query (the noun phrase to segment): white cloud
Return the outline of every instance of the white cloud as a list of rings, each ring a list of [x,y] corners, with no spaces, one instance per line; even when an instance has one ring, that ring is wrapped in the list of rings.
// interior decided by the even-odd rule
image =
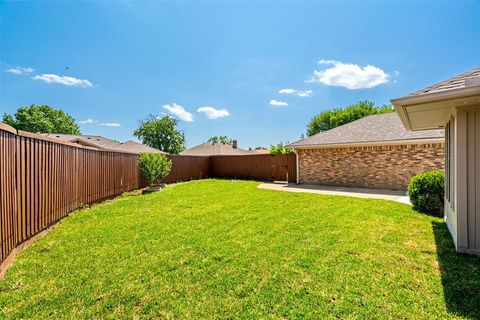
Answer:
[[[278,93],[283,94],[292,94],[296,93],[296,91],[298,90],[289,88],[285,88],[280,90],[279,89]]]
[[[29,67],[24,67],[16,66],[16,67],[5,70],[5,72],[11,73],[15,74],[20,75],[24,73],[30,73],[34,71],[34,69]]]
[[[283,94],[294,94],[300,97],[310,97],[313,92],[311,91],[313,90],[300,90],[288,88],[286,88],[278,91],[278,93]]]
[[[181,120],[189,122],[194,121],[193,119],[193,115],[187,111],[186,112],[185,108],[175,103],[163,105],[163,108],[167,110],[172,114],[176,116]]]
[[[332,67],[322,70],[315,70],[312,79],[306,82],[319,82],[325,85],[332,86],[338,86],[345,87],[349,89],[354,89],[371,88],[387,82],[389,81],[389,75],[380,68],[370,65],[363,67],[355,64],[342,62],[334,60],[320,60],[318,64],[332,65]]]
[[[98,122],[92,119],[89,118],[84,120],[78,121],[79,124],[92,124]]]
[[[269,104],[273,106],[288,106],[288,103],[274,99],[272,99]]]
[[[121,124],[117,123],[112,123],[108,122],[106,123],[102,123],[98,124],[99,126],[114,127],[121,127]]]
[[[216,119],[229,116],[230,114],[228,110],[224,108],[225,109],[217,109],[213,107],[205,106],[197,109],[197,112],[201,112],[205,114],[209,119]]]
[[[312,90],[300,90],[296,92],[299,97],[310,97],[311,93],[312,95]]]
[[[41,74],[33,77],[31,78],[35,80],[40,80],[50,84],[51,83],[56,83],[65,85],[70,86],[91,87],[94,85],[89,81],[85,79],[80,79],[68,76],[62,76],[54,74]]]

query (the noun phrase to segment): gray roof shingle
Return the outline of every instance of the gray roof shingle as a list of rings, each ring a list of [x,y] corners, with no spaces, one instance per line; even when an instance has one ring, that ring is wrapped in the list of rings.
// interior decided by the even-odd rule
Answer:
[[[466,81],[471,78],[480,77],[480,67],[478,67],[473,69],[446,80],[416,91],[407,96],[418,96],[426,94],[435,93],[443,91],[465,88],[466,86]]]
[[[101,136],[89,135],[81,135],[59,134],[43,134],[48,137],[70,142],[75,143],[87,145],[96,148],[104,150],[110,150],[122,152],[138,153],[146,152],[168,154],[164,152],[130,140],[125,142],[121,143],[115,140],[109,139]]]
[[[118,151],[134,153],[138,154],[143,153],[154,153],[169,154],[165,152],[148,146],[134,141],[129,140],[129,141],[124,142],[113,148],[111,149]]]
[[[251,152],[243,149],[237,148],[233,148],[233,146],[229,144],[215,143],[217,144],[206,143],[198,145],[184,151],[179,154],[182,155],[197,155],[201,156],[220,155],[241,155],[252,154]]]
[[[89,145],[94,146],[98,148],[107,150],[119,146],[120,142],[100,136],[90,135],[82,135],[60,134],[44,134],[45,136],[71,142],[84,142]]]
[[[371,115],[329,130],[317,134],[302,140],[300,140],[289,145],[291,147],[333,145],[344,144],[367,143],[387,141],[417,140],[426,139],[444,138],[444,130],[440,129],[419,131],[409,131],[405,129],[396,112],[381,114]]]

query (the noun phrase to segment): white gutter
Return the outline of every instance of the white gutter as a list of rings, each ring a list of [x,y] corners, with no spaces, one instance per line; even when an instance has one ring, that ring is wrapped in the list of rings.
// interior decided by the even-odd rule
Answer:
[[[294,151],[294,153],[296,149],[317,149],[340,148],[358,147],[371,146],[406,145],[413,144],[423,144],[440,143],[444,143],[444,137],[437,138],[427,138],[403,140],[394,140],[386,141],[368,142],[348,143],[326,144],[317,144],[290,146]]]
[[[435,109],[448,109],[453,110],[454,108],[471,105],[475,105],[480,103],[480,86],[475,81],[473,85],[465,87],[453,89],[447,89],[431,93],[425,93],[411,96],[407,96],[390,100],[400,118],[405,128],[412,131],[430,129],[436,129],[448,122],[450,115],[443,119],[443,123],[433,122],[429,125],[425,124],[419,127],[413,127],[411,121],[410,116],[421,117],[423,112]]]
[[[391,103],[396,107],[414,105],[424,103],[436,102],[437,101],[445,102],[448,100],[460,98],[473,97],[478,96],[480,89],[480,85],[473,85],[467,87],[438,91],[430,93],[427,93],[410,96],[406,96],[399,98],[391,99]]]

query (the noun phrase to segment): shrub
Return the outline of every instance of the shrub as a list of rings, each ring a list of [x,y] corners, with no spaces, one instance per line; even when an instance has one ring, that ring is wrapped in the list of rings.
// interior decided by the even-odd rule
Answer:
[[[432,170],[417,175],[412,178],[408,186],[409,197],[414,209],[421,212],[438,216],[443,216],[444,202],[444,171]]]
[[[147,181],[150,188],[154,186],[159,184],[161,180],[169,174],[172,166],[172,161],[163,155],[159,153],[141,153],[139,156],[139,164],[141,172]]]

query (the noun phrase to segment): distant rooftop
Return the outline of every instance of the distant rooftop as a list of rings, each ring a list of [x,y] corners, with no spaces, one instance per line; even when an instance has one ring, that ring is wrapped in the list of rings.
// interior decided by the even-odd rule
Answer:
[[[184,151],[179,154],[182,155],[196,155],[200,156],[223,155],[240,155],[251,154],[253,152],[238,148],[234,148],[234,145],[230,144],[216,143],[215,144],[209,143],[204,143],[199,145],[198,145]]]
[[[444,129],[429,130],[413,132],[405,129],[396,112],[382,114],[371,115],[326,131],[317,134],[302,140],[300,140],[289,145],[291,147],[318,146],[345,144],[368,143],[393,141],[431,139],[440,139],[444,138]]]
[[[103,150],[109,150],[122,152],[139,153],[145,152],[156,153],[160,153],[167,154],[167,153],[151,147],[130,140],[122,143],[115,140],[109,139],[101,136],[89,135],[81,135],[59,134],[43,134],[48,137],[70,142]]]
[[[112,150],[128,152],[135,153],[156,153],[169,154],[167,153],[162,151],[134,141],[130,140],[125,142],[124,142],[113,148],[112,149]]]

